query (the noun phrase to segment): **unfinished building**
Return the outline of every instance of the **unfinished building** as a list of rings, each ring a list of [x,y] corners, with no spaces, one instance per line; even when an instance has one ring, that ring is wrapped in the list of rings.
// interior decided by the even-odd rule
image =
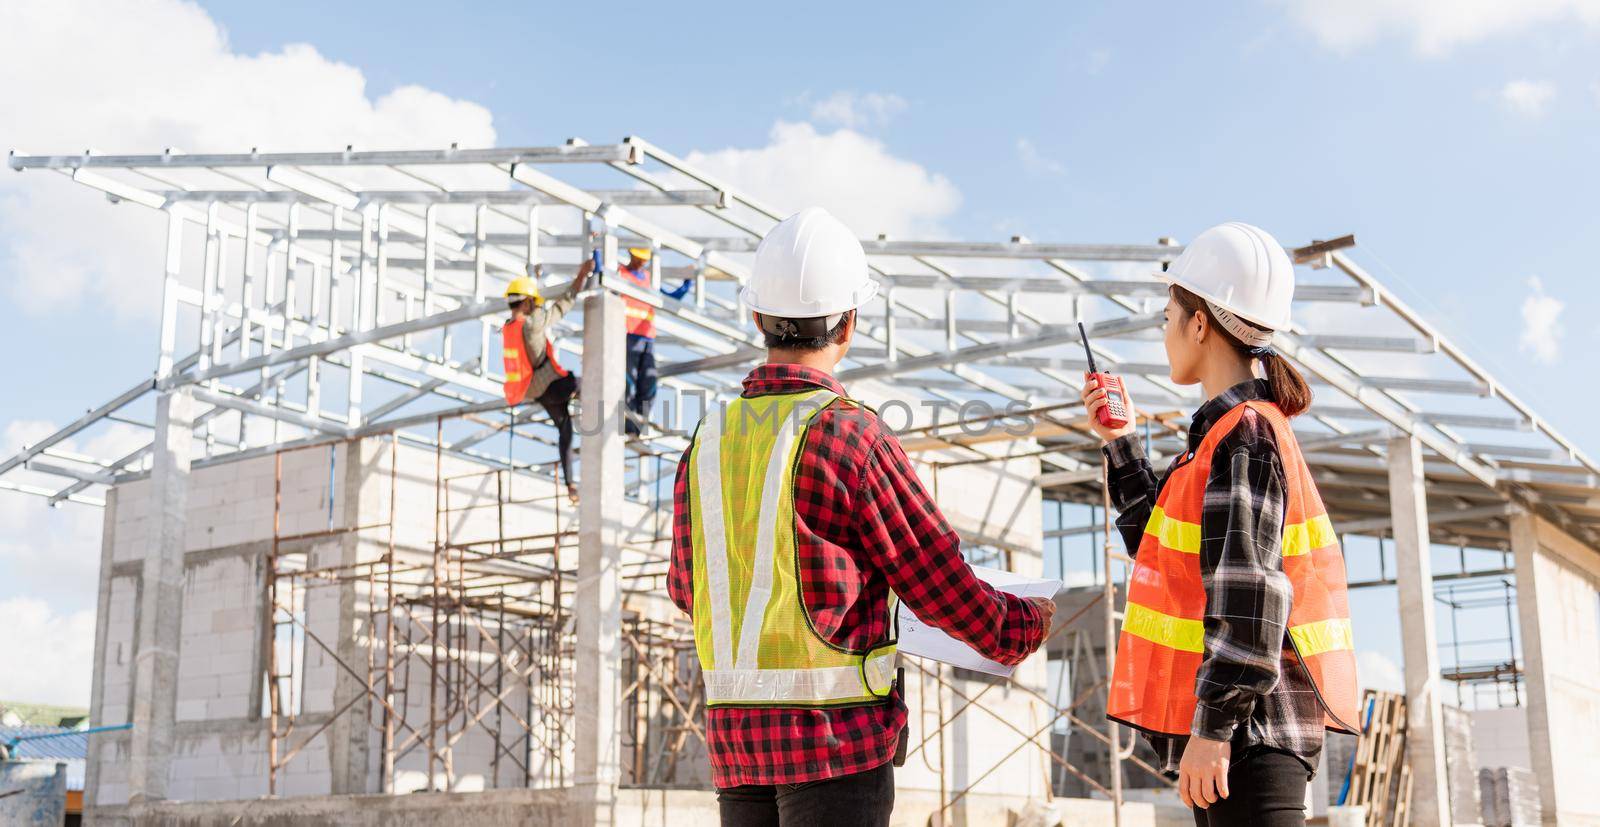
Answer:
[[[645,141],[632,137],[614,145],[230,155],[11,155],[13,169],[62,174],[113,199],[166,213],[161,325],[155,375],[0,464],[0,488],[106,507],[91,719],[132,729],[93,737],[85,795],[90,817],[107,824],[157,819],[196,824],[268,821],[683,824],[714,817],[701,727],[704,700],[686,621],[665,598],[673,469],[700,414],[736,391],[761,342],[736,296],[757,241],[783,214]],[[895,427],[974,561],[1039,575],[1065,538],[1096,534],[1096,590],[1064,600],[1049,650],[1003,681],[905,657],[912,751],[898,778],[900,823],[987,824],[1067,789],[1091,797],[1056,800],[1073,820],[1155,824],[1175,814],[1142,800],[1165,784],[1133,750],[1134,736],[1100,718],[1106,639],[1118,620],[1114,585],[1128,565],[1106,535],[1099,451],[1074,400],[1084,367],[1075,320],[1087,321],[1098,361],[1129,378],[1154,456],[1181,451],[1184,421],[1196,401],[1155,359],[1164,286],[1147,274],[1182,251],[1176,242],[1118,245],[877,239],[863,241],[884,294],[865,310],[840,380]],[[1339,531],[1384,539],[1380,578],[1400,595],[1413,823],[1451,824],[1441,680],[1509,682],[1526,711],[1527,749],[1547,822],[1600,823],[1600,792],[1585,781],[1600,730],[1600,468],[1358,264],[1346,237],[1298,247],[1297,327],[1278,346],[1315,384],[1319,403],[1296,427]],[[556,349],[581,374],[579,504],[567,503],[543,413],[504,405],[494,339],[505,280],[531,271],[554,288],[594,249],[614,268],[619,244],[652,248],[652,279],[697,279],[682,302],[604,278],[563,325]],[[1435,621],[1436,581],[1513,582],[1520,641],[1505,666],[1442,669]],[[658,307],[664,396],[643,439],[622,437],[622,295]],[[63,443],[117,423],[149,434],[117,457],[74,453]],[[1433,571],[1432,543],[1490,551],[1491,565]]]

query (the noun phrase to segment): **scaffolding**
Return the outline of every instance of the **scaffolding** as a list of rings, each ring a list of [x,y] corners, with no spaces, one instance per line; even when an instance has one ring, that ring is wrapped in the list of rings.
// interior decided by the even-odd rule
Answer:
[[[327,526],[301,531],[274,526],[266,584],[270,609],[263,680],[272,777],[340,721],[378,732],[382,790],[396,792],[400,763],[424,755],[423,789],[452,789],[454,747],[467,737],[491,740],[495,784],[566,786],[573,745],[577,519],[549,467],[549,429],[533,412],[505,407],[491,326],[507,279],[533,273],[547,292],[561,288],[567,268],[597,252],[614,269],[619,245],[651,248],[651,282],[694,277],[693,293],[681,301],[604,276],[595,287],[657,308],[664,398],[642,440],[628,442],[626,498],[652,513],[622,567],[622,783],[654,787],[695,786],[689,766],[705,746],[705,702],[687,628],[642,610],[644,596],[661,591],[670,521],[670,477],[699,413],[738,392],[740,376],[761,356],[761,340],[738,297],[759,239],[784,213],[641,138],[610,144],[511,148],[291,153],[10,155],[12,169],[60,174],[115,201],[155,209],[166,218],[156,373],[0,463],[0,487],[60,502],[101,504],[106,489],[150,475],[167,434],[149,408],[180,393],[195,400],[193,467],[272,456],[279,472],[286,456],[382,442],[390,453],[388,521],[337,517],[330,481]],[[1075,402],[1085,366],[1074,321],[1086,321],[1097,361],[1123,375],[1140,406],[1147,450],[1156,460],[1183,452],[1194,391],[1174,385],[1157,355],[1165,285],[1150,274],[1183,251],[1169,238],[1145,244],[929,241],[864,238],[872,273],[886,288],[858,317],[858,336],[837,376],[901,431],[907,449],[936,468],[995,462],[997,445],[1039,463],[1043,499],[1092,507],[1089,526],[1060,526],[1026,543],[1037,554],[1047,540],[1098,533],[1098,604],[1056,624],[1053,641],[1096,623],[1115,638],[1117,588],[1129,560],[1113,548],[1099,447]],[[1319,402],[1295,427],[1335,523],[1343,532],[1380,536],[1391,531],[1386,457],[1396,436],[1422,445],[1434,540],[1506,549],[1512,513],[1528,509],[1593,545],[1600,539],[1600,467],[1359,264],[1353,236],[1297,245],[1296,324],[1275,345],[1313,381]],[[939,774],[942,815],[994,769],[959,789],[945,788],[944,737],[958,717],[982,710],[1099,794],[1120,803],[1124,763],[1156,776],[1115,726],[1078,717],[1084,696],[1062,705],[1013,679],[961,694],[947,666],[909,661],[929,728],[911,754]],[[434,540],[422,550],[396,546],[394,489],[402,449],[433,453]],[[357,691],[338,698],[335,714],[303,726],[296,664],[308,647],[332,658]],[[304,607],[321,590],[349,591],[362,610],[360,648],[329,641],[304,621]],[[1101,780],[1052,750],[1048,735],[1059,719],[1103,747],[1109,774]],[[1023,724],[983,704],[996,685],[1031,696],[1057,715]],[[113,456],[69,450],[68,441],[129,425],[150,438]],[[496,534],[462,536],[455,518],[488,507],[497,513]],[[535,507],[555,514],[549,531],[506,529],[506,516]],[[577,313],[557,328],[557,356],[583,355]],[[1010,551],[1017,545],[973,534],[966,541]],[[446,474],[458,460],[478,470]]]
[[[1449,664],[1441,670],[1441,677],[1455,685],[1456,706],[1463,709],[1523,706],[1523,671],[1517,649],[1516,588],[1514,579],[1502,576],[1461,583],[1451,583],[1437,592],[1436,601],[1449,611],[1450,639],[1440,644],[1450,652]],[[1487,623],[1489,630],[1464,638],[1463,624],[1475,622],[1480,626]]]

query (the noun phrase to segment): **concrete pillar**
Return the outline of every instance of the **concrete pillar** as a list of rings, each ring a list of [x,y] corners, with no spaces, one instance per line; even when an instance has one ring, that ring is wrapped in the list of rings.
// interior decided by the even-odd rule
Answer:
[[[579,558],[574,596],[575,653],[575,732],[573,804],[579,825],[612,824],[620,772],[620,673],[621,599],[619,571],[622,532],[618,511],[623,501],[623,433],[625,340],[624,305],[618,296],[605,291],[584,299],[584,346],[580,393],[582,449],[580,457]]]
[[[1517,596],[1524,674],[1531,769],[1539,781],[1543,824],[1600,824],[1600,791],[1593,782],[1595,767],[1600,765],[1600,744],[1594,737],[1600,730],[1600,613],[1596,612],[1600,583],[1600,550],[1588,547],[1533,514],[1523,513],[1511,518],[1511,537],[1515,560]]]
[[[131,803],[166,799],[175,735],[175,714],[184,581],[184,559],[191,444],[194,432],[194,400],[186,387],[160,394],[157,401],[149,495],[153,522],[144,556],[135,636],[136,644],[130,749],[129,791]]]
[[[123,722],[107,722],[104,713],[104,687],[106,679],[106,663],[112,576],[114,560],[117,490],[113,488],[107,491],[103,513],[102,550],[98,580],[96,625],[89,719],[92,726]],[[87,811],[97,804],[101,763],[96,754],[105,742],[91,740],[85,769],[84,806]]]
[[[334,720],[326,735],[329,744],[330,790],[334,795],[376,792],[368,787],[370,751],[370,704],[357,699],[367,695],[367,682],[349,670],[334,668],[333,710],[349,708]],[[369,476],[378,476],[378,464],[388,458],[376,439],[344,443],[338,450],[338,461],[344,465],[339,484],[344,496],[338,525],[346,527],[378,523],[387,517],[387,491],[364,485]],[[372,633],[368,628],[371,618],[367,581],[363,578],[350,578],[328,587],[338,589],[338,633],[334,643],[339,659],[360,673]],[[318,566],[352,566],[362,560],[362,532],[347,532],[323,550]]]
[[[1439,691],[1441,678],[1437,653],[1430,539],[1420,443],[1412,436],[1397,436],[1388,441],[1388,469],[1408,715],[1406,749],[1413,776],[1411,824],[1435,827],[1452,824]]]

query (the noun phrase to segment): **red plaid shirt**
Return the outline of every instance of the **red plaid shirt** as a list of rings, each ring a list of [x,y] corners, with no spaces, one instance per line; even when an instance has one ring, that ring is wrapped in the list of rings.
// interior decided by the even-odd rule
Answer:
[[[834,645],[861,650],[890,637],[886,602],[891,589],[923,620],[964,641],[988,657],[1007,664],[1019,663],[1038,647],[1046,632],[1038,608],[978,581],[961,556],[958,535],[948,526],[896,439],[877,416],[837,402],[811,420],[797,464],[795,480],[796,535],[804,606],[815,630]],[[714,708],[707,712],[707,732],[714,784],[718,787],[806,782],[870,770],[891,760],[908,715],[898,687],[884,703],[849,708]],[[692,614],[692,529],[686,463],[681,461],[676,475],[673,550],[668,579],[669,594],[679,609]],[[744,397],[795,393],[824,388],[844,397],[844,388],[826,373],[790,363],[757,367],[744,381]]]

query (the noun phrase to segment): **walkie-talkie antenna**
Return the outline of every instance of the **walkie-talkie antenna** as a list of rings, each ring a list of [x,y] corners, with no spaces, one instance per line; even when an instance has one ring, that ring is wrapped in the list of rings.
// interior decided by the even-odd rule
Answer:
[[[1088,364],[1088,371],[1091,373],[1097,373],[1095,360],[1091,349],[1090,348],[1086,331],[1082,321],[1077,322],[1080,333],[1080,338],[1084,347]]]

